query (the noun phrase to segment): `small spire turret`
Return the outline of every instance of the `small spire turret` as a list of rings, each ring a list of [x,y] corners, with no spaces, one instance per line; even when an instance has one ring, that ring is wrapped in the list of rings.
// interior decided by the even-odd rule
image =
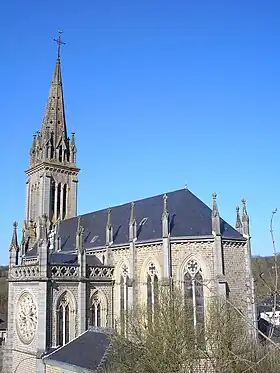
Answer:
[[[242,232],[242,223],[239,210],[239,206],[237,206],[236,209],[236,222],[235,226],[236,230],[240,232],[241,234]]]
[[[15,221],[13,224],[13,231],[10,247],[10,251],[12,250],[16,250],[16,252],[19,248],[17,235],[17,231],[18,223]]]
[[[9,266],[11,267],[18,264],[19,252],[19,248],[17,236],[17,226],[18,226],[17,222],[14,222],[13,225],[13,232],[10,246],[9,251]]]

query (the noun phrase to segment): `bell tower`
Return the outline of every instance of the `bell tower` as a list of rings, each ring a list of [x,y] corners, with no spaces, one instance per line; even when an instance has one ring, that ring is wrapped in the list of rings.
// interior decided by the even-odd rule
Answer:
[[[33,140],[30,152],[30,156],[29,167],[26,171],[27,178],[26,185],[26,200],[25,223],[26,228],[33,224],[38,225],[38,221],[42,216],[46,215],[51,223],[55,223],[58,219],[63,220],[77,215],[77,188],[79,168],[76,165],[76,154],[75,135],[73,132],[70,139],[67,134],[67,128],[66,124],[61,70],[60,51],[61,44],[64,44],[61,39],[61,32],[59,32],[59,37],[56,41],[58,45],[57,57],[46,107],[40,131],[37,131],[33,136]]]

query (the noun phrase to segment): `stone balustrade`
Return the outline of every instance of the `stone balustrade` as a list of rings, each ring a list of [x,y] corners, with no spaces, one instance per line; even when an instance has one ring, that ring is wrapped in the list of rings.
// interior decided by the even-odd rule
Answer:
[[[79,270],[78,272],[79,266],[75,265],[52,265],[51,268],[50,272],[51,274],[51,278],[75,278],[79,276]]]
[[[32,265],[26,266],[18,265],[11,268],[10,277],[14,280],[30,280],[39,278],[40,274],[40,272],[39,265]]]
[[[49,265],[49,278],[58,280],[63,279],[72,279],[74,280],[79,278],[79,265],[59,264],[54,265]],[[40,275],[40,267],[37,263],[37,265],[16,265],[11,268],[10,277],[13,280],[23,281],[30,280],[35,280],[39,279]],[[86,276],[89,280],[100,281],[100,280],[111,281],[113,277],[113,273],[114,267],[108,266],[87,266]]]

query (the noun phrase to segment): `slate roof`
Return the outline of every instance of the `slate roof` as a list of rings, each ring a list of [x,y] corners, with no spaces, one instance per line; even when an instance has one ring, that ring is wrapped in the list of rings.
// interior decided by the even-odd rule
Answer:
[[[84,333],[64,346],[60,348],[48,355],[44,357],[45,364],[60,365],[68,365],[78,367],[89,370],[95,372],[100,365],[104,363],[108,351],[110,346],[110,341],[108,333],[100,330],[89,329]]]
[[[170,231],[171,237],[194,236],[212,236],[212,226],[211,209],[191,192],[187,188],[167,193],[168,197],[167,203],[170,220]],[[137,226],[137,241],[150,241],[162,238],[162,225],[161,221],[163,209],[163,194],[140,200],[135,202],[135,210]],[[82,215],[81,216],[81,224],[85,227],[84,239],[84,244],[85,248],[95,248],[105,246],[106,227],[107,217],[107,209],[102,210]],[[111,213],[113,229],[113,241],[115,245],[128,243],[128,237],[131,203],[127,203],[122,205],[113,207]],[[77,217],[61,221],[60,227],[61,245],[62,251],[70,251],[75,250],[75,235],[77,224]],[[243,236],[225,221],[221,218],[221,232],[224,238],[243,238]]]
[[[190,236],[195,237],[208,236],[212,236],[212,224],[211,209],[191,192],[187,188],[167,193],[168,198],[167,203],[170,222],[170,237],[183,237]],[[135,211],[137,226],[137,242],[161,239],[162,233],[163,194],[139,200],[135,202]],[[85,229],[84,236],[84,245],[85,249],[91,249],[105,247],[107,214],[107,209],[101,210],[81,215],[81,223]],[[131,203],[122,204],[111,208],[111,217],[113,229],[113,243],[115,245],[128,243],[129,222],[130,218]],[[61,238],[61,252],[71,252],[75,251],[77,220],[77,216],[60,222],[60,227],[59,234]],[[224,220],[220,218],[221,224],[221,233],[224,238],[243,239],[242,235]],[[26,257],[30,257],[36,255],[37,249],[35,248],[27,253]]]

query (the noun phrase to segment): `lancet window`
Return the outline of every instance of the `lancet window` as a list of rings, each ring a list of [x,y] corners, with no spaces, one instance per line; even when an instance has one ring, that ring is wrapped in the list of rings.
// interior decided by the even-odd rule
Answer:
[[[90,326],[97,327],[106,327],[107,321],[107,301],[105,295],[100,291],[96,290],[92,296],[90,300],[89,315],[88,321]]]
[[[74,321],[70,319],[74,316],[74,312],[68,293],[64,293],[59,300],[57,308],[57,345],[61,345],[60,346],[64,345],[70,341],[70,326],[71,322],[73,325]]]
[[[158,298],[158,273],[156,267],[154,263],[150,263],[148,267],[147,280],[147,301],[148,321],[149,323],[153,321],[154,317],[155,308],[157,304]]]
[[[204,323],[204,303],[203,284],[203,280],[201,268],[199,264],[196,260],[192,259],[192,260],[188,261],[185,267],[184,274],[184,292],[185,302],[191,305],[194,329],[198,326],[203,327]]]
[[[91,325],[95,327],[100,327],[101,325],[101,302],[97,292],[93,295],[90,311],[90,317]]]

